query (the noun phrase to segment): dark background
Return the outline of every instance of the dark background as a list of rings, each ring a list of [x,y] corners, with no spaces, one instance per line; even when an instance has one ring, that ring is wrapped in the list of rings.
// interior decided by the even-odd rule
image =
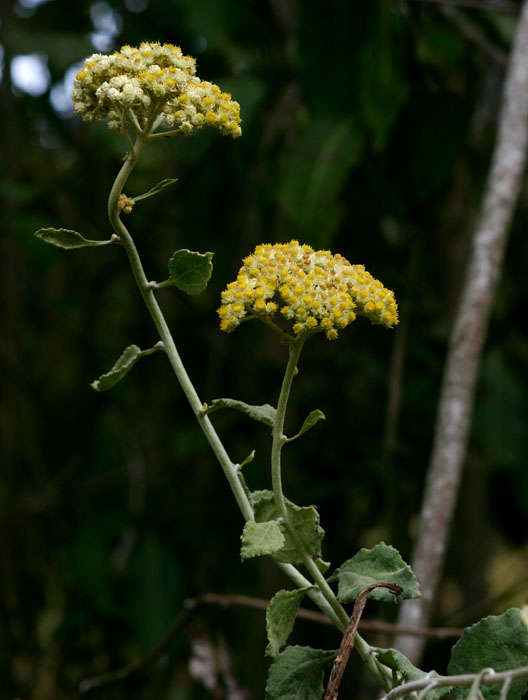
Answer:
[[[286,492],[297,504],[317,503],[326,532],[325,557],[337,565],[363,547],[385,539],[409,560],[429,453],[446,346],[496,129],[504,70],[461,37],[432,4],[383,0],[307,2],[291,0],[129,0],[125,3],[53,0],[39,4],[2,2],[1,44],[4,52],[1,113],[2,355],[0,510],[0,698],[59,700],[76,697],[79,680],[120,666],[145,654],[164,634],[188,598],[208,592],[268,597],[287,582],[270,560],[239,561],[242,520],[225,481],[162,355],[144,359],[114,391],[98,395],[89,386],[131,342],[147,348],[158,340],[132,280],[124,255],[117,247],[66,252],[45,245],[31,235],[39,226],[66,226],[93,238],[107,238],[106,197],[124,152],[124,142],[102,124],[90,125],[56,109],[66,71],[95,50],[92,41],[106,42],[108,49],[147,40],[176,43],[198,59],[198,74],[230,91],[241,104],[243,135],[237,142],[206,129],[189,139],[173,139],[150,146],[131,180],[129,194],[138,194],[163,177],[178,177],[177,185],[138,206],[129,220],[150,279],[164,279],[168,257],[179,247],[215,252],[215,271],[206,293],[192,298],[169,289],[158,295],[202,400],[226,395],[257,403],[276,401],[286,354],[269,328],[248,323],[229,336],[219,332],[215,311],[221,290],[256,244],[296,238],[363,264],[398,296],[402,323],[395,332],[359,321],[332,344],[318,336],[305,350],[288,417],[291,432],[311,409],[322,408],[328,419],[287,450],[284,475]],[[528,341],[521,328],[528,298],[526,228],[528,196],[522,191],[482,362],[470,448],[434,624],[465,625],[524,602],[527,588],[528,430],[526,425]],[[222,697],[222,678],[213,694],[189,675],[192,638],[227,650],[242,697],[262,698],[266,672],[264,618],[260,611],[208,607],[197,612],[150,671],[92,697],[186,699]],[[222,413],[214,421],[235,461],[256,448],[256,460],[245,469],[251,488],[268,488],[269,433],[237,414]],[[517,15],[465,9],[465,13],[498,48],[509,51]],[[36,53],[49,71],[49,90],[30,96],[10,74],[11,60]],[[338,632],[299,621],[292,641],[330,649],[339,643]],[[450,642],[430,642],[424,665],[445,672]],[[349,697],[359,697],[360,665],[353,659],[347,683]],[[366,615],[395,620],[396,607],[370,605]],[[372,644],[391,643],[370,634]]]

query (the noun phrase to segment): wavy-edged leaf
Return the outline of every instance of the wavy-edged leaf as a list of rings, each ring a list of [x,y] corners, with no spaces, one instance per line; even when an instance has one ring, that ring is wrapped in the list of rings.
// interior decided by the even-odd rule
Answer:
[[[321,700],[323,692],[323,681],[325,668],[331,664],[337,654],[337,650],[328,651],[299,646],[289,646],[277,657],[270,668],[266,688],[266,700]]]
[[[376,654],[378,660],[398,674],[398,684],[419,680],[428,674],[426,672],[414,666],[406,656],[400,652],[394,649],[389,648],[380,650]]]
[[[321,420],[327,420],[325,415],[320,409],[315,409],[308,415],[298,433],[292,437],[287,439],[287,443],[295,440],[301,436],[306,432],[312,428]]]
[[[289,514],[289,519],[297,534],[303,543],[305,549],[311,557],[317,558],[321,557],[321,544],[325,534],[319,523],[319,514],[314,506],[300,507],[285,499]],[[275,504],[272,491],[265,490],[252,492],[251,497],[256,522],[263,522],[279,518],[281,514]],[[279,525],[285,541],[280,550],[274,553],[274,557],[280,562],[298,564],[303,562],[303,558],[299,552],[284,523],[280,521]]]
[[[167,187],[177,182],[177,179],[171,178],[164,178],[159,182],[143,194],[133,197],[134,201],[137,202],[155,195],[157,194]]]
[[[132,368],[140,358],[156,352],[156,348],[143,351],[136,345],[129,345],[123,352],[110,370],[91,383],[92,388],[99,392],[105,391],[110,389],[122,379]]]
[[[498,616],[490,616],[465,629],[462,636],[452,649],[448,670],[450,675],[476,673],[489,666],[497,672],[528,665],[528,630],[523,620],[519,609],[512,608]],[[520,700],[528,690],[528,679],[522,679],[512,683],[507,696],[508,700]],[[501,685],[481,683],[480,689],[486,700],[496,700],[500,697]],[[466,697],[468,688],[453,688],[456,700]]]
[[[281,590],[276,593],[271,600],[266,612],[266,628],[268,640],[268,645],[266,649],[266,654],[274,657],[278,655],[281,647],[285,645],[292,630],[294,625],[298,609],[302,599],[306,593],[312,587],[304,587],[304,588],[292,590]]]
[[[241,556],[242,560],[254,557],[271,554],[281,549],[284,544],[284,537],[277,521],[261,522],[247,521],[242,532],[241,541],[242,545],[241,550]]]
[[[210,414],[224,408],[230,408],[242,412],[252,419],[264,423],[270,427],[273,427],[277,410],[272,406],[268,404],[258,405],[250,405],[237,400],[226,398],[214,399],[204,412]]]
[[[203,291],[211,277],[213,267],[212,262],[213,252],[200,253],[182,249],[174,253],[170,259],[168,264],[169,272],[169,277],[166,281],[160,282],[157,286],[161,288],[171,286],[175,286],[182,291],[190,295],[195,295]]]
[[[62,228],[41,228],[33,234],[38,238],[45,242],[64,249],[75,249],[84,247],[109,245],[112,241],[110,239],[101,241],[85,239],[79,232]]]
[[[398,551],[393,547],[382,542],[371,549],[362,549],[353,557],[344,563],[336,572],[338,579],[338,599],[345,603],[354,601],[361,591],[374,583],[383,582],[388,582],[397,584],[403,589],[400,598],[416,598],[421,596],[419,584],[409,565],[405,563]],[[376,588],[369,595],[370,599],[388,602],[394,602],[395,598],[389,591],[383,588]]]

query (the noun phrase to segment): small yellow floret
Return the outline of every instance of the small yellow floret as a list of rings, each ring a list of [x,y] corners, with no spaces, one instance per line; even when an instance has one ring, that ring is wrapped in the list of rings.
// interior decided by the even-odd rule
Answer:
[[[338,329],[343,329],[356,319],[356,313],[368,317],[373,323],[392,327],[398,323],[397,307],[393,292],[387,289],[360,265],[351,265],[343,256],[333,255],[328,251],[316,251],[295,241],[284,244],[262,244],[256,247],[254,252],[244,259],[244,263],[238,274],[236,283],[230,283],[222,294],[222,305],[229,310],[220,314],[228,323],[228,331],[237,326],[246,314],[253,311],[271,316],[276,312],[281,301],[287,302],[280,305],[280,313],[287,321],[291,321],[291,330],[296,335],[310,330],[325,332],[328,339],[333,340],[338,337]]]

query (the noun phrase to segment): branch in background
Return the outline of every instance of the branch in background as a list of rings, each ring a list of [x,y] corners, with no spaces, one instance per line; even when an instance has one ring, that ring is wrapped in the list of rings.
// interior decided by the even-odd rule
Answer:
[[[206,593],[196,598],[186,600],[180,613],[158,645],[144,657],[120,669],[95,677],[86,679],[81,682],[79,687],[80,693],[87,693],[105,686],[124,681],[131,676],[144,670],[152,663],[161,657],[178,631],[186,624],[197,610],[206,605],[217,605],[224,608],[236,606],[266,610],[269,604],[268,600],[241,595],[223,595],[212,593]],[[459,637],[464,630],[456,628],[405,628],[379,621],[361,621],[358,628],[366,630],[413,635],[424,635],[439,638]],[[332,621],[324,614],[303,608],[298,608],[297,617],[321,624],[333,625]]]
[[[422,586],[423,597],[416,601],[405,602],[400,610],[399,625],[423,626],[428,623],[443,563],[449,528],[455,506],[460,476],[465,456],[479,362],[497,282],[501,269],[507,237],[523,174],[528,136],[528,0],[523,3],[506,78],[497,139],[485,191],[480,218],[474,234],[471,253],[460,303],[451,336],[439,403],[432,454],[428,472],[412,566]],[[403,639],[399,636],[394,644],[415,663],[419,662],[424,644],[423,639]]]
[[[452,24],[462,37],[479,49],[482,53],[500,66],[504,68],[506,67],[508,55],[487,38],[484,32],[466,16],[458,10],[453,7],[440,5],[438,10],[450,24]]]
[[[518,13],[521,5],[507,0],[410,0],[410,1],[434,4],[438,4],[446,6],[457,6],[483,10],[489,10],[512,13]]]

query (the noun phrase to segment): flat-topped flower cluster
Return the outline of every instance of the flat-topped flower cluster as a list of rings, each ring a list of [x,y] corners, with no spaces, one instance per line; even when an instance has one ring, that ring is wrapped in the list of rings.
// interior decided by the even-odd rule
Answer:
[[[159,121],[183,134],[189,134],[195,129],[207,125],[214,126],[222,132],[235,138],[241,135],[239,104],[215,84],[200,80],[196,75],[196,62],[194,58],[184,55],[179,47],[171,44],[142,43],[139,48],[125,46],[110,55],[94,54],[87,59],[75,78],[72,96],[75,112],[86,121],[97,121],[108,119],[110,128],[120,132],[137,122],[142,129],[151,120],[158,116]]]
[[[272,317],[277,311],[294,324],[292,329],[295,335],[307,330],[324,331],[329,341],[338,338],[338,329],[343,329],[356,319],[357,314],[365,316],[374,323],[392,327],[398,323],[398,313],[394,293],[386,288],[361,265],[353,265],[341,255],[325,251],[314,251],[312,247],[293,240],[286,244],[263,244],[256,247],[254,253],[244,259],[244,263],[238,274],[236,281],[229,283],[222,293],[222,304],[218,310],[221,330],[231,331],[237,327],[245,317]]]

